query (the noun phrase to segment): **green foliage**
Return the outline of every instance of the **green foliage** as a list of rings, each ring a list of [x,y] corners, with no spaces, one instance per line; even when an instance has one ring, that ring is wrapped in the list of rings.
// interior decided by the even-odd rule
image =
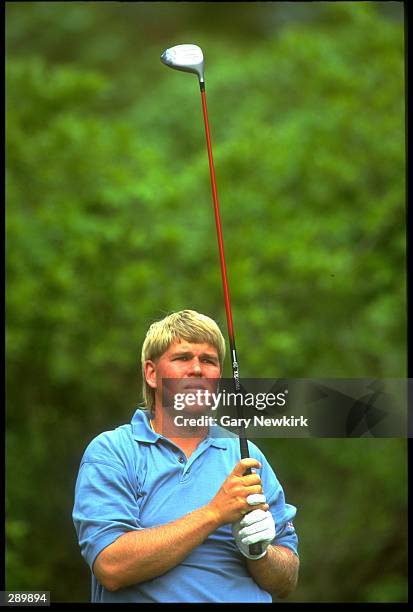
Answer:
[[[300,537],[300,553],[301,559],[300,588],[291,601],[349,602],[357,601],[370,602],[407,601],[406,556],[407,509],[407,467],[406,463],[407,441],[362,438],[364,439],[261,440],[259,445],[277,468],[277,473],[284,486],[287,500],[298,507],[295,525]]]
[[[201,110],[195,77],[167,71],[159,61],[159,52],[173,41],[198,41],[206,53],[208,103],[241,370],[246,377],[405,377],[405,186],[403,25],[397,14],[388,16],[374,3],[312,3],[310,12],[307,3],[242,3],[238,14],[226,3],[152,3],[9,3],[7,4],[7,306],[7,556],[9,589],[49,589],[57,602],[89,599],[89,574],[80,557],[70,516],[78,464],[85,445],[95,434],[127,421],[140,397],[139,351],[149,323],[172,310],[191,307],[213,316],[225,327]],[[296,505],[302,567],[300,586],[291,601],[402,601],[406,599],[406,445],[404,440],[265,440],[261,442],[286,488],[287,499]],[[221,10],[221,25],[215,31],[211,16]]]

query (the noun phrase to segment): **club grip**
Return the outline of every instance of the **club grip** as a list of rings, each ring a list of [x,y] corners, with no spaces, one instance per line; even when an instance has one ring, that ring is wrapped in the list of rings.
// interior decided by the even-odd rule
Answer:
[[[249,554],[252,555],[257,556],[261,554],[262,554],[262,546],[260,542],[256,543],[249,546]],[[250,475],[252,472],[251,468],[248,468],[244,474],[245,475]]]
[[[262,546],[260,542],[256,543],[249,546],[249,554],[252,555],[257,556],[262,554]]]

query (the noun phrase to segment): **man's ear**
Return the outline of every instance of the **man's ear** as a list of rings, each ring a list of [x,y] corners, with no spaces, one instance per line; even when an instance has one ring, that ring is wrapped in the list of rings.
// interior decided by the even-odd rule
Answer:
[[[155,363],[151,360],[147,360],[144,364],[144,369],[145,379],[147,383],[151,388],[156,389],[157,387],[157,383],[156,370]]]

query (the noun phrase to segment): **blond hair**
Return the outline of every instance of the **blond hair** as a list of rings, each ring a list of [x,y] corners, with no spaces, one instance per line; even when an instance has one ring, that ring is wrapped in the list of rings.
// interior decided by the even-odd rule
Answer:
[[[142,385],[144,404],[153,413],[155,406],[155,389],[151,388],[146,382],[144,366],[147,360],[155,361],[165,353],[173,342],[178,339],[194,343],[208,343],[217,349],[221,372],[226,349],[223,336],[216,322],[209,317],[192,310],[183,310],[170,314],[161,320],[151,324],[146,335],[142,348],[141,358],[143,387]]]

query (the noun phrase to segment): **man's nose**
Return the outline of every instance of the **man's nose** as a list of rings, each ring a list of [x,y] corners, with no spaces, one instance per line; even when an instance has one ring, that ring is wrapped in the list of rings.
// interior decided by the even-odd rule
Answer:
[[[190,374],[194,375],[199,376],[202,372],[200,361],[196,358],[191,362]]]

